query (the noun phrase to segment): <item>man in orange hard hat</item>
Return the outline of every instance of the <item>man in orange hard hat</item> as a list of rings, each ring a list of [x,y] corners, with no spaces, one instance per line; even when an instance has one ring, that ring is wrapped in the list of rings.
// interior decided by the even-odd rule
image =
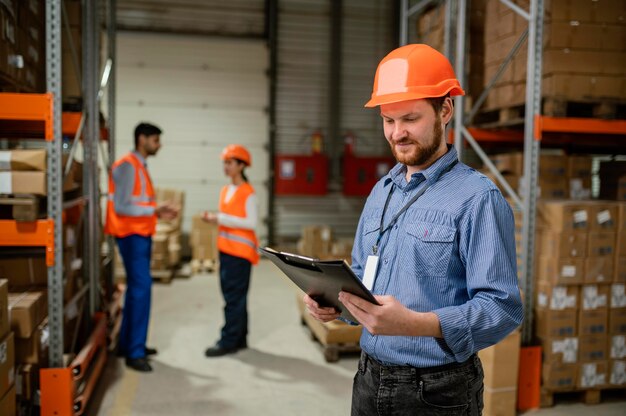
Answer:
[[[107,206],[105,232],[115,237],[125,267],[127,284],[122,321],[118,344],[118,355],[126,357],[126,363],[128,367],[141,372],[148,372],[153,370],[146,357],[156,354],[156,349],[146,347],[146,342],[149,322],[152,278],[150,272],[152,237],[156,230],[157,218],[171,219],[177,216],[178,208],[169,203],[157,207],[155,193],[147,168],[146,158],[156,155],[161,146],[160,139],[161,130],[157,126],[147,123],[140,123],[135,129],[135,150],[127,154],[112,165],[109,180],[109,196]]]
[[[523,314],[517,279],[513,216],[510,207],[494,184],[482,174],[458,161],[457,152],[444,140],[444,130],[454,114],[451,96],[464,95],[448,59],[427,45],[413,44],[393,50],[381,61],[376,72],[372,96],[366,107],[379,107],[385,136],[398,163],[373,188],[364,208],[357,228],[352,256],[352,268],[381,304],[375,305],[346,292],[340,292],[339,300],[364,327],[360,341],[362,353],[353,387],[352,415],[448,415],[453,414],[480,415],[482,411],[483,371],[476,352],[501,340],[521,323]],[[319,306],[312,298],[304,296],[309,312],[321,322],[338,318],[337,310]]]

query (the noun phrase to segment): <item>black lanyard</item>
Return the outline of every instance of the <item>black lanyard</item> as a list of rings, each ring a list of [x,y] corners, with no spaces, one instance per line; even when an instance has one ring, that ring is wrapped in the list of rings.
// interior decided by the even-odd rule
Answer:
[[[393,183],[386,199],[381,218],[379,232],[376,243],[373,247],[373,254],[377,255],[379,246],[381,239],[385,232],[389,230],[403,213],[424,194],[431,184],[430,182],[427,182],[425,186],[402,207],[391,220],[387,227],[384,227],[384,217],[390,201],[395,185]],[[433,184],[452,169],[459,161],[456,159],[446,167],[440,174],[436,181],[432,182]]]

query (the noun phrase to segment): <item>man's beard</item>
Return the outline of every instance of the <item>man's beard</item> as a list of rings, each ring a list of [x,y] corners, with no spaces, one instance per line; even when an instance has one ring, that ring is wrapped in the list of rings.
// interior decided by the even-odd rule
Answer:
[[[390,143],[392,153],[398,162],[408,166],[420,166],[425,164],[430,161],[440,148],[444,134],[441,124],[441,117],[437,115],[433,129],[433,141],[429,144],[423,147],[418,141],[414,141],[408,138],[396,143]],[[416,148],[410,153],[402,153],[396,151],[395,146],[397,144],[407,143],[408,141],[414,144]]]

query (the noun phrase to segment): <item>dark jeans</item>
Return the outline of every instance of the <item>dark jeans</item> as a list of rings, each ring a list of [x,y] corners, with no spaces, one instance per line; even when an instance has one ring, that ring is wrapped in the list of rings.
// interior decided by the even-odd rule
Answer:
[[[250,279],[251,269],[251,263],[245,259],[220,252],[220,279],[221,289],[225,302],[224,313],[225,323],[221,331],[221,338],[218,342],[218,345],[223,348],[235,348],[246,343],[248,328],[247,297]]]
[[[476,355],[465,362],[427,368],[418,368],[407,366],[384,366],[372,359],[363,352],[359,363],[359,367],[354,379],[351,416],[375,416],[408,415],[431,416],[478,416],[482,414],[483,402],[483,371],[480,361]]]
[[[145,357],[145,350],[149,324],[150,314],[152,279],[150,269],[152,238],[138,235],[130,235],[123,238],[117,238],[117,242],[126,272],[126,289],[121,328],[119,334],[118,349],[119,353],[133,359]]]

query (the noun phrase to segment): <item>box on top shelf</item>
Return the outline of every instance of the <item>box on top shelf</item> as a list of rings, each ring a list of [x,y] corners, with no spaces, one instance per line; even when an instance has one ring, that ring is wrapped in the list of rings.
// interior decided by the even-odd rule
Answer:
[[[609,201],[595,201],[590,204],[590,231],[601,232],[613,232],[617,230],[619,218],[619,206],[617,203]]]
[[[38,290],[30,289],[22,292],[10,292],[8,296],[9,300],[9,307],[11,319],[11,327],[17,337],[24,338],[28,338],[47,315],[48,310],[47,293],[45,290]]]

